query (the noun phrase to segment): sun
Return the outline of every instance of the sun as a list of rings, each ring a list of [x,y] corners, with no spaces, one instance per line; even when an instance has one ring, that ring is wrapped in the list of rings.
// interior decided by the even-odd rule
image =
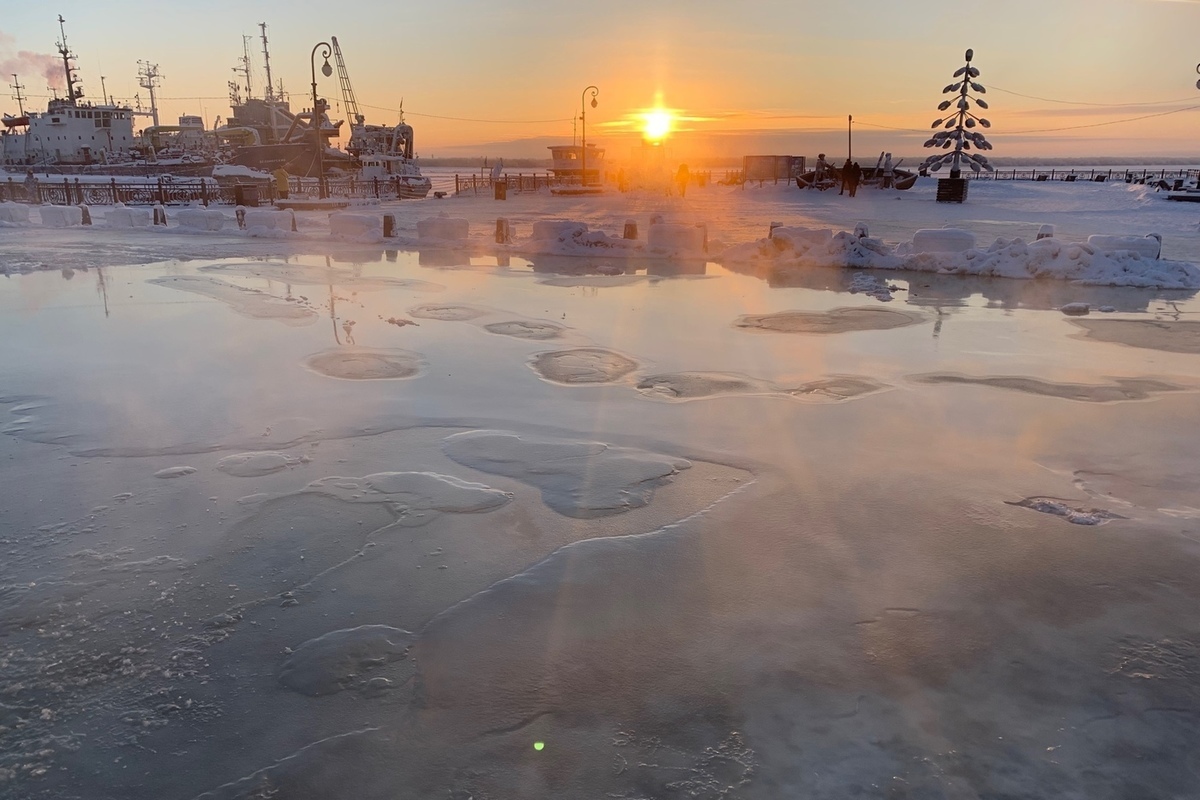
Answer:
[[[671,131],[673,118],[670,112],[660,107],[643,114],[644,125],[643,130],[646,139],[653,141],[659,141],[665,138]]]

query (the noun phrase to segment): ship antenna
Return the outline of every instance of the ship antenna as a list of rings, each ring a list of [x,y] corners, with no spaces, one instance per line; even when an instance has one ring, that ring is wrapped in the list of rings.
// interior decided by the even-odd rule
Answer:
[[[268,47],[267,26],[265,22],[259,24],[261,31],[266,79],[266,88],[265,99],[269,101],[274,99],[274,89],[272,83],[272,79],[270,63],[270,56]]]
[[[73,57],[68,47],[64,24],[65,20],[60,14],[59,17],[61,40],[58,44],[58,51],[63,59],[67,85],[68,102],[72,105],[76,105],[76,101],[83,96],[82,88],[76,86],[77,77],[71,63]]]

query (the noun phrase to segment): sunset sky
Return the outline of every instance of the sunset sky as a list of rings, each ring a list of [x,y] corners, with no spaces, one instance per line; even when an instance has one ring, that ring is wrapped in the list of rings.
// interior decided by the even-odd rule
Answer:
[[[165,78],[159,91],[164,124],[184,113],[203,114],[207,124],[229,114],[226,84],[242,51],[242,34],[257,36],[251,43],[256,94],[261,94],[262,64],[257,22],[268,23],[274,77],[283,79],[294,108],[309,106],[309,53],[315,43],[337,35],[360,103],[371,122],[394,123],[401,98],[421,156],[493,155],[543,157],[549,143],[570,141],[584,86],[599,86],[599,106],[587,112],[588,135],[618,157],[640,141],[641,114],[659,104],[676,116],[667,144],[679,154],[738,157],[746,153],[845,154],[847,114],[854,114],[856,147],[918,156],[945,86],[970,46],[990,103],[994,156],[1196,156],[1200,109],[1196,67],[1200,59],[1200,3],[1195,0],[1006,0],[1002,3],[952,4],[927,0],[845,0],[835,3],[794,0],[610,0],[586,3],[575,0],[448,0],[426,3],[239,2],[208,0],[204,3],[60,0],[52,5],[6,2],[0,21],[0,70],[7,85],[17,71],[35,110],[44,108],[48,84],[37,54],[53,55],[61,12],[88,99],[100,100],[100,75],[117,99],[133,99],[139,58],[158,63]],[[318,75],[319,90],[342,116],[338,79]],[[1148,115],[1162,116],[1119,124],[1083,127]],[[5,89],[0,111],[17,113]]]

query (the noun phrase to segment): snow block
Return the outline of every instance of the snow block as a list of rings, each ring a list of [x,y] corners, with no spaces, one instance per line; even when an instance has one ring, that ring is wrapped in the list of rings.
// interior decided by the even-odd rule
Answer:
[[[51,206],[47,205],[40,208],[43,227],[62,228],[82,225],[82,209],[75,206]]]
[[[442,241],[462,241],[467,239],[469,235],[469,223],[467,219],[439,216],[418,220],[417,226],[418,238]]]
[[[193,208],[185,208],[177,212],[176,217],[181,227],[193,230],[208,231],[219,231],[224,227],[225,217],[223,213],[215,209]]]
[[[650,225],[647,237],[647,249],[652,253],[688,256],[703,256],[707,249],[707,226],[702,224],[659,223]],[[778,236],[781,229],[777,229],[774,235]]]
[[[832,240],[832,229],[813,229],[801,227],[775,227],[769,238],[789,242],[796,250],[807,250],[814,246],[820,246],[827,247]]]
[[[12,202],[4,202],[0,204],[0,222],[15,224],[29,223],[28,206]]]
[[[945,228],[947,229],[924,229],[916,231],[913,236],[912,244],[914,253],[952,253],[963,252],[976,248],[976,237],[970,232],[965,230]]]
[[[537,241],[567,241],[587,233],[589,229],[587,223],[565,220],[542,220],[533,222],[532,240]]]
[[[108,210],[105,217],[107,228],[124,228],[147,227],[151,225],[151,214],[149,209],[143,208],[131,208],[120,205]]]
[[[279,210],[250,208],[246,210],[245,219],[245,226],[247,230],[259,228],[269,230],[292,231],[293,213],[289,210]]]
[[[352,213],[340,212],[329,215],[331,234],[335,236],[351,238],[383,237],[383,221],[380,216]]]
[[[1104,235],[1092,235],[1088,237],[1087,243],[1098,252],[1107,253],[1115,253],[1121,251],[1126,251],[1147,259],[1158,260],[1161,254],[1161,237],[1156,234],[1149,234],[1144,237]]]

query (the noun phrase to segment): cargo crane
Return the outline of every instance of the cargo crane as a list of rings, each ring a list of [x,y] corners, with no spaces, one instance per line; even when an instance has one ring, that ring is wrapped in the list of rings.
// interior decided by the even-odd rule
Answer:
[[[366,118],[361,114],[338,41],[336,36],[331,36],[330,40],[334,55],[346,112],[353,121],[352,128],[362,126]]]

